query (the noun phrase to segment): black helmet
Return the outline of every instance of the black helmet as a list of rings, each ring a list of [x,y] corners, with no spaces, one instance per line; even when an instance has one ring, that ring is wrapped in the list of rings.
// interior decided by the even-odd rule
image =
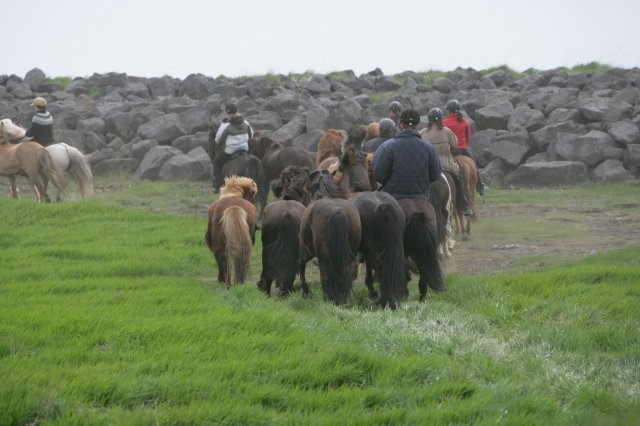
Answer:
[[[401,113],[399,121],[402,123],[410,126],[414,126],[420,123],[420,114],[414,109],[409,109],[405,110]]]
[[[396,129],[396,125],[395,123],[392,119],[388,118],[384,118],[380,120],[379,125],[379,129],[380,133],[388,134],[392,134],[394,133]]]
[[[453,100],[448,101],[446,105],[446,109],[450,112],[456,112],[460,110],[461,109],[460,102],[457,100],[453,99]]]
[[[428,115],[427,115],[430,122],[434,122],[442,120],[444,115],[442,110],[439,108],[431,108],[433,109],[429,110]]]
[[[398,114],[402,111],[402,107],[400,103],[398,101],[394,101],[390,103],[388,108],[390,112],[398,113]]]

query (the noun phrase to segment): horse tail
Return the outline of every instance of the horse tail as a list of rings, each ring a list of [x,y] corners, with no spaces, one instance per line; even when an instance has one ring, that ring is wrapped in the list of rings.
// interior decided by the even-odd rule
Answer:
[[[92,195],[94,190],[92,182],[93,178],[92,172],[86,157],[77,148],[70,146],[65,146],[69,156],[70,163],[69,167],[71,172],[78,184],[84,200],[85,200]]]
[[[47,179],[50,180],[59,192],[59,193],[63,195],[66,185],[63,174],[56,165],[52,158],[50,154],[46,149],[43,148],[38,150],[38,159],[41,170],[41,175],[46,182]]]
[[[443,245],[446,243],[447,235],[447,230],[446,226],[447,222],[446,211],[446,202],[445,198],[448,194],[444,193],[445,184],[438,180],[437,182],[431,185],[430,195],[431,201],[434,207],[436,219],[436,238],[438,245]],[[443,178],[445,183],[447,178]]]
[[[276,238],[263,247],[268,270],[271,274],[281,286],[287,283],[292,283],[298,270],[299,266],[298,260],[299,256],[299,235],[300,223],[299,218],[289,213],[285,213],[280,219]],[[263,226],[263,237],[265,231]]]
[[[226,208],[220,221],[225,238],[228,263],[227,276],[230,276],[232,268],[234,272],[234,284],[244,283],[248,274],[250,265],[252,248],[252,240],[247,219],[247,214],[245,210],[238,206],[233,206]]]
[[[406,236],[405,247],[407,252],[411,254],[419,271],[421,281],[425,276],[427,285],[436,291],[445,291],[444,276],[437,252],[436,232],[432,224],[430,224],[424,212],[418,212],[409,217],[406,226],[404,234]]]
[[[345,303],[351,291],[353,279],[353,272],[351,268],[351,264],[354,258],[349,241],[349,222],[345,211],[337,211],[330,218],[325,230],[328,253],[321,254],[325,259],[318,258],[321,268],[325,270],[321,274],[323,289],[327,298],[337,304]]]
[[[403,231],[404,227],[404,216],[398,214],[392,205],[386,204],[382,204],[376,209],[375,233],[377,241],[382,243],[378,245],[378,262],[380,266],[379,276],[381,289],[381,302],[385,304],[395,304],[394,302],[406,299],[407,295],[404,262]]]

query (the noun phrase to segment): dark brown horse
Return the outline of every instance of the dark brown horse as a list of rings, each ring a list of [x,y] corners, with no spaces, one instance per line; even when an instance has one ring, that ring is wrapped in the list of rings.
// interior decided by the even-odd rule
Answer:
[[[300,272],[303,294],[307,296],[311,294],[305,276],[306,263],[314,257],[318,258],[322,287],[325,298],[336,304],[345,303],[351,291],[353,281],[356,275],[357,265],[356,256],[360,245],[361,235],[361,225],[358,211],[354,204],[347,200],[344,191],[336,185],[330,173],[325,170],[316,170],[310,174],[305,188],[311,195],[311,200],[303,215],[300,231]]]
[[[246,177],[231,177],[225,179],[225,184],[222,189],[220,198],[208,207],[208,225],[205,237],[207,245],[214,255],[218,266],[218,282],[224,282],[227,289],[231,286],[231,276],[233,271],[235,284],[243,283],[246,279],[249,269],[251,258],[252,247],[255,241],[256,221],[256,215],[255,198],[257,191],[256,183],[251,179]]]
[[[275,178],[277,180],[284,168],[292,165],[302,167],[314,168],[314,161],[313,154],[302,147],[296,146],[285,147],[278,142],[266,136],[255,138],[251,141],[251,152],[261,159],[264,172],[265,182],[269,185]]]
[[[295,277],[299,270],[299,236],[301,219],[306,207],[298,201],[290,200],[277,200],[268,204],[264,211],[261,236],[262,246],[262,272],[258,284],[258,288],[265,292],[269,297],[271,293],[271,286],[274,279],[279,289],[279,295],[286,295],[292,291]]]
[[[407,276],[405,272],[403,239],[404,223],[404,214],[398,203],[390,194],[379,191],[371,191],[371,176],[369,172],[366,154],[354,147],[347,147],[342,157],[339,170],[335,178],[348,192],[351,196],[351,200],[356,206],[360,216],[362,231],[361,242],[359,251],[363,254],[366,267],[365,283],[371,299],[376,300],[384,307],[395,309],[398,301],[404,300],[407,296]],[[380,297],[374,288],[374,271],[380,283]]]

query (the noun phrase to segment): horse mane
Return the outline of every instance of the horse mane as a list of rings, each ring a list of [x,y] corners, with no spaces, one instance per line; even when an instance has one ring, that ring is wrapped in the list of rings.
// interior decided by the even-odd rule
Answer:
[[[379,136],[379,123],[377,122],[370,122],[367,127],[364,142],[368,141],[375,138]]]
[[[255,197],[258,191],[257,185],[251,178],[240,176],[234,176],[236,175],[225,178],[224,185],[221,190],[220,198],[242,198],[255,204]]]
[[[339,198],[346,199],[347,197],[345,190],[341,186],[337,184],[330,172],[327,170],[316,170],[309,175],[309,179],[306,186],[306,190],[311,194],[311,199],[316,200],[322,198]]]
[[[23,128],[17,125],[9,118],[4,119],[0,120],[0,143],[8,143],[11,139],[15,139],[24,137],[26,132]]]
[[[325,131],[320,138],[317,150],[316,159],[316,165],[319,165],[322,161],[331,156],[339,156],[341,151],[341,147],[344,141],[348,139],[347,133],[343,130],[339,130],[330,128]]]
[[[338,169],[334,174],[335,181],[343,187],[346,192],[359,192],[372,190],[376,188],[377,184],[372,185],[371,178],[371,172],[367,159],[367,153],[356,149],[352,146],[348,146],[340,159],[338,165]],[[345,175],[347,180],[345,184]]]

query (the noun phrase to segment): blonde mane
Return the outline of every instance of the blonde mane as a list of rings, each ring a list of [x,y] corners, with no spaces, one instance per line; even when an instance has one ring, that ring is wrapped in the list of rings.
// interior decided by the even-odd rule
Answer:
[[[251,178],[240,176],[234,176],[226,177],[221,192],[220,198],[243,198],[255,204],[255,197],[258,191],[257,185]]]

